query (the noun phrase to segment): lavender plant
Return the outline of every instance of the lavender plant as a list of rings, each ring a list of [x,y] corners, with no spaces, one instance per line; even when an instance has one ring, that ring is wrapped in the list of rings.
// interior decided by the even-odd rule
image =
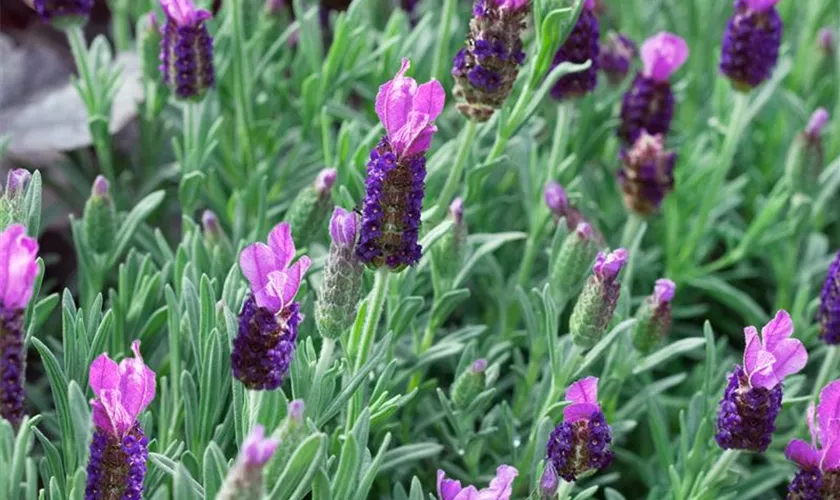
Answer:
[[[8,126],[45,113],[22,108],[39,99],[35,93],[10,108],[0,128],[0,154],[9,170],[0,210],[0,499],[51,500],[107,499],[438,500],[524,499],[835,500],[840,494],[840,371],[840,201],[840,61],[835,40],[840,8],[836,3],[759,0],[477,0],[311,2],[304,0],[109,0],[105,2],[27,0],[44,29],[64,30],[75,69],[70,93],[82,119],[73,128],[86,137],[64,155],[30,153],[33,134]],[[36,135],[53,137],[64,111],[57,108]]]

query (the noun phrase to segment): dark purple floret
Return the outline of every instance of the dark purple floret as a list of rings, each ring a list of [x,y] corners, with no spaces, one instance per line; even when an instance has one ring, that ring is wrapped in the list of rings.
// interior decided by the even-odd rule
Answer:
[[[778,384],[771,390],[759,387],[750,387],[746,375],[739,365],[729,376],[729,383],[719,404],[716,439],[721,448],[764,452],[771,442],[777,416],[781,409],[782,395],[782,385]]]
[[[179,26],[173,19],[168,19],[163,29],[163,38],[161,48],[161,70],[166,84],[171,87],[179,98],[186,99],[201,98],[215,83],[215,74],[213,62],[213,41],[205,25],[201,22],[195,24]]]
[[[296,348],[295,342],[300,321],[299,304],[295,302],[288,305],[276,316],[267,309],[257,305],[253,295],[248,295],[239,316],[238,336],[234,339],[231,357],[232,371],[235,377],[251,390],[273,390],[281,386],[288,371]]]
[[[129,432],[122,438],[95,427],[90,448],[90,456],[87,469],[87,483],[85,493],[85,500],[142,500],[143,484],[146,472],[146,464],[148,456],[148,440],[139,424],[135,423]]]
[[[833,345],[840,344],[840,252],[839,252],[831,265],[827,274],[820,296],[820,307],[817,319],[821,327],[820,337],[828,344]]]
[[[583,71],[566,75],[557,81],[551,91],[552,98],[561,99],[568,97],[578,97],[594,90],[597,84],[597,76],[599,64],[600,45],[599,40],[599,22],[597,17],[590,9],[584,8],[568,38],[555,54],[552,64],[552,68],[564,62],[583,63],[588,60],[592,62],[589,68]]]
[[[731,80],[737,89],[746,90],[756,87],[769,78],[777,62],[782,37],[783,23],[775,7],[759,12],[750,9],[746,0],[735,0],[735,12],[728,22],[723,38],[720,69]]]
[[[602,412],[597,411],[588,419],[583,419],[572,422],[562,422],[552,431],[547,444],[547,460],[551,462],[558,474],[567,481],[574,481],[580,475],[589,470],[606,468],[612,462],[614,455],[609,446],[612,441],[611,429]]]
[[[72,16],[88,17],[94,5],[94,0],[34,0],[34,8],[44,22],[49,22],[57,18]]]
[[[1,308],[0,313],[0,417],[4,418],[16,427],[21,421],[24,415],[24,386],[23,388],[25,365],[22,322],[23,318],[23,311],[12,311]]]
[[[356,248],[356,254],[361,261],[375,267],[387,266],[395,270],[415,264],[420,258],[422,249],[418,242],[420,219],[425,187],[426,161],[424,154],[419,154],[398,158],[386,136],[371,152],[367,168],[366,193],[362,211],[362,224],[359,241]]]
[[[616,85],[622,81],[628,73],[633,59],[637,53],[637,48],[634,42],[622,34],[616,33],[611,33],[608,37],[606,42],[602,44],[599,59],[599,69],[605,73],[612,84]]]
[[[618,180],[624,194],[625,205],[630,209],[641,215],[648,215],[658,210],[667,194],[674,189],[674,177],[673,173],[676,160],[676,153],[664,150],[662,136],[652,136],[642,133],[631,149],[622,149],[620,156],[622,166],[618,173]]]
[[[817,468],[810,470],[800,470],[795,476],[793,480],[789,485],[787,499],[790,500],[822,500],[823,497],[820,491],[823,485],[822,474]]]
[[[652,135],[667,135],[669,131],[674,109],[674,99],[670,84],[666,81],[658,81],[639,73],[634,80],[630,89],[624,96],[621,111],[621,123],[617,134],[625,143],[630,144],[634,143],[643,130]]]

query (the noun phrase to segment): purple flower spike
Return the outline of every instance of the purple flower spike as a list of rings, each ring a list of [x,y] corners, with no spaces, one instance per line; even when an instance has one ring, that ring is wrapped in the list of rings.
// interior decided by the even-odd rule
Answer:
[[[808,137],[813,140],[818,140],[823,130],[828,123],[830,118],[827,110],[821,107],[814,111],[809,120],[805,132]]]
[[[44,23],[48,23],[53,21],[66,22],[64,21],[78,22],[79,19],[84,20],[89,16],[94,6],[95,0],[24,0],[24,2],[34,8]]]
[[[13,224],[0,233],[0,416],[6,419],[15,426],[22,420],[24,413],[24,384],[25,360],[23,322],[24,312],[32,296],[34,283],[39,269],[37,262],[38,242],[34,239],[25,235],[25,227],[18,224]]]
[[[566,215],[569,207],[569,203],[567,195],[565,191],[561,185],[555,181],[549,181],[544,188],[544,200],[547,206],[557,219]]]
[[[674,177],[673,173],[677,157],[675,152],[666,150],[662,135],[650,135],[642,129],[632,148],[621,150],[620,155],[621,167],[617,176],[621,188],[624,194],[623,198],[626,207],[639,215],[648,216],[658,211],[664,199],[674,188]]]
[[[600,251],[596,257],[596,261],[593,267],[594,274],[603,282],[610,283],[614,281],[625,264],[627,260],[628,254],[625,249],[620,248],[608,254]]]
[[[820,294],[820,308],[817,316],[817,320],[821,327],[820,336],[826,344],[833,345],[840,344],[840,251],[830,266]]]
[[[599,69],[606,74],[611,84],[616,85],[620,83],[626,76],[629,72],[632,61],[635,57],[638,51],[635,43],[629,38],[622,34],[613,32],[609,34],[605,43],[601,45],[601,50],[599,60]]]
[[[736,89],[746,91],[756,87],[769,78],[777,62],[782,38],[783,22],[775,7],[776,1],[768,0],[734,0],[735,13],[728,22],[723,38],[720,68],[722,73],[732,81]]]
[[[425,154],[437,129],[434,122],[444,107],[445,93],[440,83],[434,80],[418,86],[414,79],[404,76],[410,64],[408,59],[403,59],[402,66],[394,79],[381,86],[376,98],[376,111],[386,131],[386,135],[371,153],[367,168],[366,192],[363,208],[361,233],[356,252],[361,261],[374,267],[387,266],[394,271],[415,264],[420,258],[421,250],[418,240],[421,211],[425,188]]]
[[[664,32],[648,39],[642,46],[641,55],[643,70],[635,78],[631,87],[623,97],[621,112],[621,124],[617,134],[627,143],[632,145],[644,130],[651,135],[665,135],[669,132],[674,109],[674,98],[668,78],[680,68],[687,58],[689,51],[684,39],[670,33]]]
[[[140,341],[134,341],[131,346],[135,358],[125,358],[118,364],[105,354],[100,355],[90,366],[89,382],[96,398],[91,401],[94,432],[90,448],[90,458],[87,470],[88,475],[85,496],[85,500],[96,500],[110,498],[137,499],[141,498],[148,454],[148,441],[137,419],[154,398],[156,391],[155,373],[144,363],[140,353]]]
[[[801,341],[791,338],[793,327],[789,314],[780,309],[773,320],[763,327],[760,337],[755,327],[751,326],[744,329],[746,341],[742,367],[737,365],[729,377],[729,382],[719,406],[716,440],[722,448],[764,452],[770,444],[775,427],[775,419],[781,408],[783,378],[796,373],[806,366],[808,355]]]
[[[466,487],[462,487],[460,481],[458,481],[446,478],[446,473],[442,470],[438,470],[437,475],[437,487],[439,500],[478,500],[482,499],[505,500],[510,500],[513,490],[513,483],[518,474],[517,468],[507,465],[500,465],[496,471],[496,477],[492,480],[487,488],[479,490],[474,486],[470,485]]]
[[[790,441],[785,450],[786,457],[797,464],[801,468],[788,487],[788,498],[799,500],[818,500],[833,498],[832,494],[840,491],[840,380],[835,380],[827,385],[820,393],[820,402],[816,409],[812,403],[808,412],[809,426],[811,433],[811,443],[796,439]]]
[[[567,481],[575,481],[578,476],[592,470],[599,470],[605,468],[612,462],[614,455],[609,446],[612,440],[611,430],[597,401],[597,393],[598,377],[587,377],[570,385],[566,394],[566,400],[572,403],[564,409],[564,420],[552,431],[547,444],[547,468],[552,468]]]
[[[209,11],[196,8],[192,0],[161,0],[161,5],[166,15],[167,21],[163,29],[160,59],[164,82],[171,87],[180,99],[200,99],[215,83],[215,74],[213,62],[213,40],[204,23],[213,16]]]
[[[555,54],[552,64],[552,68],[564,62],[581,63],[591,61],[590,67],[586,70],[566,75],[559,79],[552,89],[551,94],[554,99],[563,99],[569,97],[579,97],[594,90],[597,84],[597,74],[599,66],[600,43],[599,38],[600,25],[597,17],[593,11],[594,1],[589,0],[586,4],[567,39]]]
[[[248,388],[254,390],[273,390],[281,385],[290,365],[294,352],[298,326],[301,320],[299,304],[293,301],[303,276],[312,263],[305,255],[292,265],[296,251],[289,224],[281,222],[269,233],[268,244],[255,243],[245,248],[240,255],[240,268],[250,284],[252,293],[248,296],[240,313],[238,336],[234,339],[231,359],[233,375]]]

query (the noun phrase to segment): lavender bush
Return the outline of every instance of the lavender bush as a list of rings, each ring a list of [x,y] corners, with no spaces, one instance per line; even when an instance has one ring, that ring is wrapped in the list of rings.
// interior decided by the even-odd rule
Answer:
[[[93,1],[28,0],[47,28],[66,34],[77,72],[73,85],[87,112],[91,148],[70,153],[55,165],[33,157],[9,173],[0,212],[0,500],[333,499],[455,500],[512,499],[835,500],[840,498],[840,229],[840,53],[835,44],[840,4],[813,0],[479,0],[353,1],[341,12],[330,2],[259,0],[109,0],[118,59],[104,34],[88,41],[83,32]],[[136,104],[136,130],[128,147],[113,134],[111,118],[121,87],[137,77],[144,95]],[[50,251],[44,228],[67,227],[73,259]],[[17,137],[0,139],[0,156]],[[134,76],[119,61],[137,60]]]

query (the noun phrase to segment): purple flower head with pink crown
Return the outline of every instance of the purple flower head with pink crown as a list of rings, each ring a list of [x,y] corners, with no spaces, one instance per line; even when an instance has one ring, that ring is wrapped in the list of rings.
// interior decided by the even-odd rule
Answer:
[[[567,481],[573,481],[582,474],[594,469],[603,469],[612,462],[614,455],[610,448],[612,437],[611,430],[597,401],[598,385],[598,377],[587,377],[571,384],[566,393],[566,401],[572,403],[564,408],[564,420],[551,432],[546,450],[547,469],[551,468]]]
[[[94,427],[87,470],[86,500],[97,500],[103,498],[141,498],[148,454],[148,441],[137,419],[155,397],[156,387],[155,373],[145,364],[140,353],[140,341],[135,341],[130,345],[135,357],[124,359],[118,364],[105,353],[96,358],[89,368],[89,383],[96,397],[91,402]]]
[[[246,498],[262,498],[264,493],[264,468],[276,451],[280,443],[279,439],[265,438],[265,428],[260,425],[255,425],[242,444],[240,453],[236,461],[229,471],[221,488],[215,497],[216,500],[236,500]]]
[[[797,464],[801,468],[789,486],[789,497],[806,500],[832,498],[830,494],[840,491],[840,380],[835,380],[827,385],[821,392],[818,406],[810,405],[808,412],[808,420],[811,436],[811,443],[796,439],[790,441],[785,450],[786,457]]]
[[[12,224],[0,234],[0,306],[7,311],[16,311],[25,309],[32,296],[33,290],[33,285],[39,271],[38,265],[36,261],[39,246],[36,240],[26,235],[26,228],[19,224]]]
[[[510,500],[513,490],[513,483],[518,474],[517,468],[507,465],[500,465],[496,471],[496,477],[490,481],[490,485],[486,488],[479,490],[474,486],[470,485],[462,487],[460,481],[445,478],[447,474],[442,470],[438,470],[437,475],[438,500]]]
[[[684,63],[688,59],[689,49],[684,39],[674,34],[667,32],[662,32],[647,39],[642,45],[640,54],[643,65],[643,75],[659,82],[667,81]]]
[[[161,5],[168,19],[174,21],[177,26],[182,27],[194,27],[211,18],[212,14],[208,11],[204,9],[198,9],[192,0],[161,0]]]
[[[140,351],[140,341],[134,341],[131,346],[135,358],[125,358],[118,364],[105,353],[96,358],[91,365],[89,373],[89,383],[96,398],[91,401],[93,421],[96,427],[116,436],[123,436],[132,428],[138,417],[155,397],[156,387],[155,374],[143,361]]]
[[[267,244],[259,242],[250,245],[241,252],[239,262],[242,272],[250,284],[257,306],[264,308],[276,314],[292,303],[300,285],[303,276],[312,264],[308,256],[302,257],[292,265],[296,250],[291,234],[291,226],[284,222],[277,225],[268,236]]]
[[[424,153],[429,149],[432,138],[437,129],[433,122],[443,110],[445,99],[445,92],[440,83],[434,79],[418,86],[415,80],[404,75],[411,65],[409,59],[403,57],[401,67],[393,79],[380,86],[375,103],[376,112],[385,128],[388,139],[398,159],[417,154]]]
[[[595,263],[593,266],[593,272],[602,282],[612,283],[616,278],[627,261],[628,253],[626,249],[620,248],[608,254],[600,251],[596,257]]]
[[[279,440],[265,437],[265,430],[263,426],[259,425],[255,425],[243,443],[242,448],[241,459],[246,466],[253,467],[262,467],[268,462],[279,445]]]
[[[160,0],[167,21],[163,29],[163,37],[161,41],[160,68],[165,83],[173,89],[180,99],[200,99],[215,83],[215,73],[213,59],[213,41],[204,22],[213,16],[209,11],[197,8],[192,0]]]
[[[800,340],[790,338],[794,329],[789,313],[781,309],[773,319],[762,328],[760,336],[754,325],[744,329],[746,345],[743,358],[743,367],[736,365],[729,377],[729,382],[719,404],[716,439],[721,448],[764,452],[770,444],[775,427],[775,420],[781,409],[782,395],[782,383],[785,377],[799,372],[807,363],[808,355]]]
[[[777,62],[783,34],[783,22],[775,6],[779,0],[735,0],[733,14],[730,18],[725,29],[721,45],[721,59],[720,66],[721,72],[731,80],[736,90],[748,91],[770,78]]]

